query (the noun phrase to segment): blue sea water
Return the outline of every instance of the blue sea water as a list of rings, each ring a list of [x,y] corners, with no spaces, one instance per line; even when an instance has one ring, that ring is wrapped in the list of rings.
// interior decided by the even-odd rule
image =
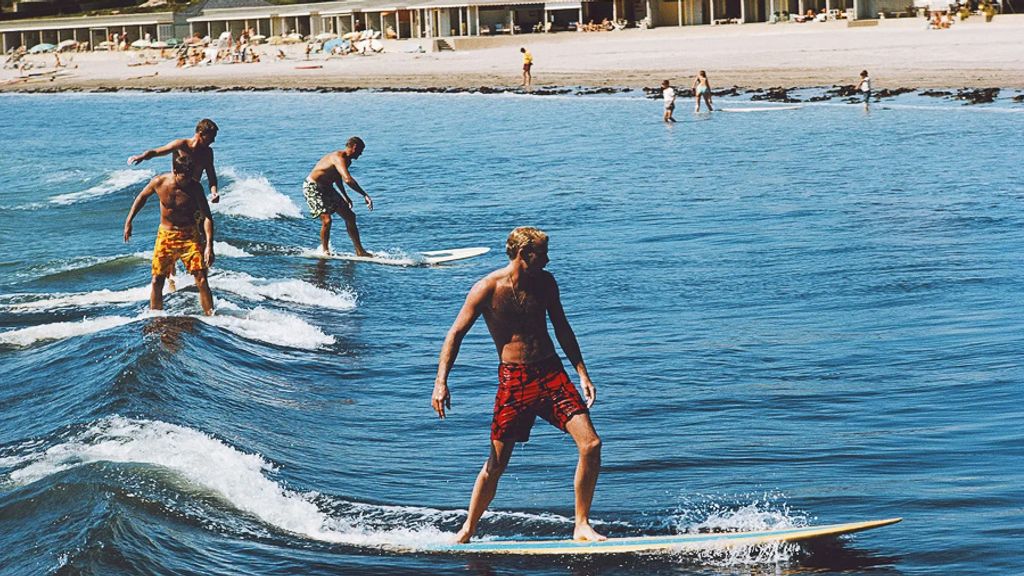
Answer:
[[[635,96],[574,97],[384,94],[119,94],[0,96],[0,574],[885,574],[1024,574],[1024,435],[1021,431],[1024,333],[1024,186],[1018,164],[1024,113],[1008,101],[978,107],[908,95],[864,108],[839,102],[749,114],[677,112],[678,125],[660,123],[661,104]],[[831,542],[629,557],[479,558],[395,552],[442,541],[460,527],[475,474],[486,457],[497,357],[482,322],[468,335],[451,378],[452,410],[441,423],[428,404],[441,342],[473,281],[504,263],[503,242],[511,227],[530,224],[549,231],[552,270],[599,394],[592,418],[604,442],[603,467],[593,511],[599,529],[616,536],[684,531],[762,529],[902,516],[903,523]],[[214,208],[218,256],[211,280],[219,314],[205,319],[185,278],[160,317],[146,312],[156,205],[145,206],[128,245],[120,238],[127,209],[152,174],[169,170],[167,157],[128,167],[127,156],[190,133],[197,119],[209,116],[221,126],[215,154],[224,200]],[[386,266],[311,258],[319,225],[307,217],[299,185],[316,160],[354,134],[368,146],[351,171],[376,200],[372,214],[357,206],[365,245],[398,258],[423,250],[487,245],[484,257],[436,267]],[[517,449],[480,535],[489,538],[554,538],[572,534],[572,441],[541,421],[529,443]],[[342,228],[335,226],[333,247],[350,250]]]

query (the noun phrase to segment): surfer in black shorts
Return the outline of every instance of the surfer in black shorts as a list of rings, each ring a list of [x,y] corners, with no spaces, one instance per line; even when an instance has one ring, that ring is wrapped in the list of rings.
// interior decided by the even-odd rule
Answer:
[[[338,213],[345,221],[348,234],[352,241],[357,256],[372,256],[364,248],[361,243],[352,201],[345,191],[345,183],[363,197],[369,211],[373,211],[373,201],[350,174],[348,169],[352,161],[359,158],[366,146],[360,137],[351,137],[346,143],[346,148],[326,155],[320,159],[303,183],[303,193],[309,207],[311,217],[321,219],[321,248],[325,254],[330,254],[330,231],[332,224],[332,213]]]
[[[506,246],[510,264],[489,274],[474,285],[443,344],[431,404],[442,420],[451,404],[447,381],[463,339],[479,316],[483,315],[499,354],[499,388],[496,396],[492,421],[490,455],[476,479],[466,520],[457,537],[457,542],[468,542],[475,532],[480,518],[494,497],[499,479],[507,465],[516,442],[526,442],[537,415],[571,435],[578,448],[579,458],[575,476],[575,519],[574,540],[606,540],[590,526],[589,513],[600,469],[601,441],[590,420],[589,409],[596,397],[596,391],[585,366],[577,339],[566,317],[555,278],[543,269],[548,262],[548,236],[537,228],[521,227],[510,232]],[[547,329],[548,318],[562,349],[578,374],[586,401],[582,398],[564,370]]]

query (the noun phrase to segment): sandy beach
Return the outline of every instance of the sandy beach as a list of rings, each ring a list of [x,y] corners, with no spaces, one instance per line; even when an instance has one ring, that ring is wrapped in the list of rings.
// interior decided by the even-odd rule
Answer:
[[[24,80],[13,70],[0,71],[0,91],[112,90],[119,89],[325,89],[390,88],[394,89],[512,87],[519,83],[520,60],[519,46],[528,46],[535,58],[534,86],[576,86],[638,88],[656,86],[664,77],[684,86],[698,69],[707,70],[715,87],[769,88],[846,85],[855,83],[860,69],[870,69],[876,88],[1024,88],[1024,15],[999,15],[991,24],[976,16],[947,30],[926,30],[924,20],[913,18],[880,20],[874,26],[850,27],[845,22],[666,27],[650,30],[630,29],[618,32],[537,34],[473,40],[481,46],[441,52],[414,52],[420,45],[429,50],[428,40],[388,41],[384,53],[330,58],[314,54],[307,62],[303,45],[286,47],[287,60],[274,61],[278,46],[261,46],[265,61],[254,64],[225,64],[181,69],[169,60],[152,65],[130,66],[128,53],[84,53],[71,55],[70,65],[57,76],[38,74],[53,65],[53,54],[33,55],[35,78]]]

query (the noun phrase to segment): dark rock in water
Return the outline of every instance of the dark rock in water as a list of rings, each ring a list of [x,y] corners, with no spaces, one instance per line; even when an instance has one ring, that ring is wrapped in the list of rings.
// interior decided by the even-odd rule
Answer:
[[[727,89],[717,90],[719,91],[712,90],[712,95],[716,97],[729,96],[739,96],[738,87],[734,86],[734,87]]]
[[[967,104],[975,104],[990,103],[994,102],[1000,91],[1000,88],[984,88],[980,89],[965,89],[959,90],[955,97],[958,100],[965,100]]]
[[[934,90],[925,90],[919,94],[923,96],[936,97],[948,97],[953,95],[953,92]]]
[[[828,95],[821,95],[817,96],[813,96],[806,101],[811,102],[815,102],[826,101],[831,100],[832,97]]]
[[[834,97],[849,97],[856,96],[859,92],[854,85],[834,85],[832,89],[827,90],[826,93]]]
[[[561,95],[566,94],[572,91],[569,89],[562,89],[543,88],[532,91],[532,94],[540,96]]]
[[[1024,94],[1023,94],[1012,97],[1012,101],[1015,103],[1024,103]]]
[[[756,101],[767,101],[793,103],[798,103],[802,101],[788,95],[788,89],[780,87],[773,87],[764,92],[751,96],[751,100]]]
[[[878,91],[873,94],[878,98],[889,98],[897,96],[903,94],[916,91],[912,88],[901,88],[889,89],[882,89]]]

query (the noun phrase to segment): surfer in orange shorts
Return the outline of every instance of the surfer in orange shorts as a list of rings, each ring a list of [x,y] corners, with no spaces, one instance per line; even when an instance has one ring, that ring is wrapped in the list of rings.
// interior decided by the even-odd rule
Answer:
[[[579,458],[575,476],[575,527],[573,537],[577,540],[606,540],[590,526],[589,513],[600,469],[601,442],[590,419],[589,410],[596,397],[596,389],[589,377],[578,342],[565,314],[554,277],[543,269],[548,262],[548,236],[543,232],[533,227],[519,227],[510,233],[506,246],[510,264],[489,274],[474,285],[444,341],[432,397],[433,408],[443,420],[451,404],[447,380],[465,336],[478,318],[483,315],[500,357],[499,382],[492,421],[490,455],[476,479],[466,520],[457,537],[457,542],[468,542],[475,533],[479,520],[495,495],[498,482],[510,459],[515,443],[527,441],[536,417],[540,416],[572,437],[578,447]],[[563,368],[547,329],[549,318],[560,346],[579,376],[586,402],[582,398]]]
[[[161,219],[153,254],[150,308],[154,310],[163,310],[163,289],[165,280],[173,271],[175,262],[180,259],[188,272],[194,276],[199,293],[200,303],[206,315],[213,315],[213,298],[207,279],[207,269],[214,261],[213,245],[214,237],[213,221],[209,206],[201,186],[194,178],[194,159],[187,155],[180,155],[173,158],[173,172],[159,175],[153,178],[135,199],[124,225],[124,242],[129,242],[132,232],[132,221],[150,197],[156,194],[160,201]],[[204,250],[200,240],[196,213],[201,214],[206,242]]]

